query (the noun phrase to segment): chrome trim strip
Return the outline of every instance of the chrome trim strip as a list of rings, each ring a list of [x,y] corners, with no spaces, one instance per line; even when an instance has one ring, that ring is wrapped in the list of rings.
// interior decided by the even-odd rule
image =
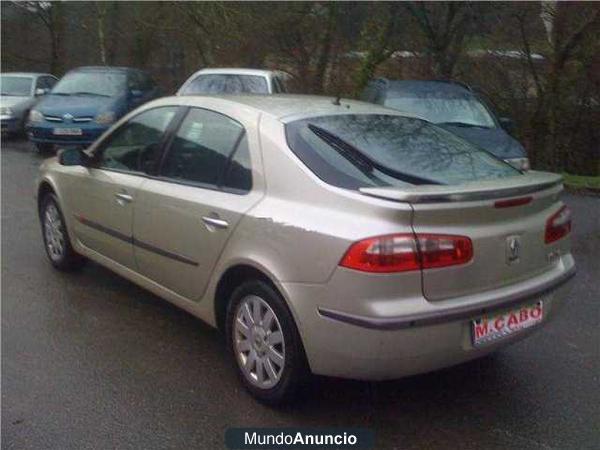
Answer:
[[[191,259],[181,255],[161,249],[145,242],[137,240],[132,236],[128,236],[117,231],[77,215],[75,215],[75,218],[84,225],[102,232],[123,241],[143,249],[159,255],[165,257],[175,260],[179,262],[194,266],[199,266],[199,263]]]
[[[577,273],[574,265],[572,268],[539,288],[500,299],[469,306],[461,306],[440,311],[421,313],[389,318],[381,318],[361,316],[318,307],[318,313],[324,317],[341,322],[369,329],[386,330],[396,330],[414,327],[432,325],[458,320],[470,319],[479,316],[501,309],[525,302],[559,287],[571,279]]]

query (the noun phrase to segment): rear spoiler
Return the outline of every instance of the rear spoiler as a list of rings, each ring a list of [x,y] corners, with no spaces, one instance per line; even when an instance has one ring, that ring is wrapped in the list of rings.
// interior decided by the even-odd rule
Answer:
[[[520,196],[546,190],[558,186],[562,189],[562,183],[563,179],[561,175],[547,172],[529,171],[520,176],[472,182],[456,185],[411,185],[404,187],[360,188],[360,192],[366,195],[393,201],[415,203],[438,203],[472,201],[484,200]]]

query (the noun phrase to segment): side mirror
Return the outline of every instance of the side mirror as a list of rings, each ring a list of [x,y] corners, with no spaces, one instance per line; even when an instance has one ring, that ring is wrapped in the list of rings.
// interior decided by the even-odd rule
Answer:
[[[36,96],[42,96],[46,94],[47,92],[47,90],[43,88],[36,88],[34,94]]]
[[[143,91],[135,89],[131,89],[133,90],[130,90],[130,96],[133,98],[138,98],[142,96],[143,95]]]
[[[58,160],[59,164],[66,166],[82,166],[87,167],[91,158],[80,148],[69,148],[67,149],[59,150],[58,155]]]
[[[501,117],[500,119],[499,117],[499,122],[502,128],[506,130],[508,133],[512,133],[514,130],[514,123],[512,119],[505,117]]]

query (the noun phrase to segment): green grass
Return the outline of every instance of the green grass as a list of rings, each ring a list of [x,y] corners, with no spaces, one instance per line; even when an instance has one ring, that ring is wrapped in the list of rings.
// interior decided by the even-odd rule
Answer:
[[[572,175],[567,173],[563,173],[565,185],[572,188],[582,189],[583,188],[591,189],[600,190],[600,176],[588,176]]]

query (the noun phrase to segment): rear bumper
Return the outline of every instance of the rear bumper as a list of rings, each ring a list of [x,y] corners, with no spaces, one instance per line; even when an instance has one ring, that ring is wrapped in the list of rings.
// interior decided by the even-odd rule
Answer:
[[[480,357],[525,337],[553,319],[569,292],[571,279],[576,272],[572,257],[568,255],[552,273],[502,290],[504,296],[490,295],[476,299],[467,297],[433,304],[421,298],[424,306],[421,311],[410,312],[405,308],[406,314],[391,316],[354,314],[317,305],[305,296],[301,303],[297,301],[302,295],[317,296],[319,304],[326,302],[326,294],[298,285],[293,286],[287,293],[296,296],[296,300],[292,301],[310,366],[313,372],[317,374],[349,378],[375,380],[390,379],[431,371]],[[533,303],[543,299],[545,315],[543,323],[488,346],[476,349],[472,344],[472,320],[490,312],[497,312]],[[398,300],[398,302],[418,303],[416,299]],[[356,299],[344,299],[350,302],[361,301]]]
[[[405,315],[400,317],[390,318],[383,318],[359,316],[322,308],[318,308],[319,315],[335,320],[367,328],[383,330],[392,330],[431,325],[460,320],[467,320],[500,310],[505,309],[525,303],[529,300],[542,297],[546,294],[552,292],[571,279],[576,273],[575,266],[556,277],[549,280],[541,286],[525,288],[521,291],[511,291],[500,297],[493,297],[481,302],[452,307],[438,311],[431,311]]]

